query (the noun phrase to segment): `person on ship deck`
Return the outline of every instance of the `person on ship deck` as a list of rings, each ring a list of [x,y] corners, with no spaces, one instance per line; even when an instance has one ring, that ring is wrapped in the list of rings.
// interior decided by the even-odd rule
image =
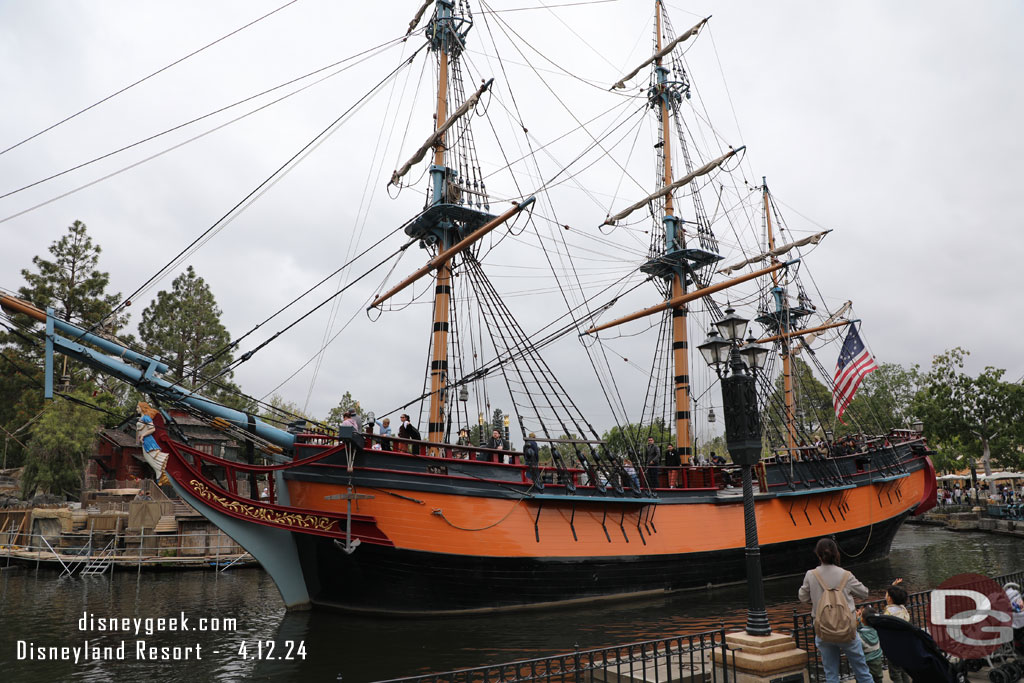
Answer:
[[[490,448],[502,451],[509,451],[509,444],[502,436],[498,428],[494,428],[488,446]],[[484,454],[486,460],[492,462],[500,462],[508,464],[514,464],[514,459],[511,454],[503,453],[496,454],[492,453]]]
[[[456,446],[472,446],[471,442],[469,432],[466,428],[461,428],[459,431]],[[463,459],[469,459],[469,451],[456,448],[451,450],[454,458]]]
[[[660,474],[660,469],[659,467],[661,458],[660,451],[653,436],[648,436],[645,454],[645,477],[648,488],[659,488],[661,485],[659,480]]]
[[[418,430],[410,421],[408,414],[403,413],[400,417],[401,423],[398,433],[399,438],[409,439],[418,441],[423,440]],[[401,444],[402,450],[409,452],[415,452],[419,450],[419,445],[410,448],[411,444]]]
[[[539,448],[535,438],[535,433],[530,432],[524,444],[523,449],[524,458],[527,468],[525,475],[528,479],[536,484],[540,482],[539,471],[538,467],[539,463]],[[540,483],[540,487],[543,487],[543,483]]]
[[[677,488],[679,483],[679,477],[681,464],[681,460],[677,450],[670,445],[665,452],[665,464],[668,471],[668,484],[670,488]]]

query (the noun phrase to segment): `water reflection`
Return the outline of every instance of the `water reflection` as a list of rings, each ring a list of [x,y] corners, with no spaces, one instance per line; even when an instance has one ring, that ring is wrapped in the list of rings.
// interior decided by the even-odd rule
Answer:
[[[525,614],[411,620],[359,618],[335,613],[285,611],[272,581],[259,570],[240,569],[176,573],[116,574],[112,577],[57,578],[54,572],[15,569],[0,571],[0,661],[5,681],[81,681],[134,680],[179,681],[322,680],[369,681],[624,643],[711,628],[744,624],[747,592],[742,584],[648,600]],[[889,559],[853,568],[858,577],[881,598],[881,587],[902,575],[910,591],[929,589],[955,573],[1001,574],[1021,568],[1024,546],[1018,539],[907,526],[898,534]],[[85,612],[100,617],[136,618],[177,617],[183,612],[194,629],[202,617],[235,618],[237,629],[202,632],[116,633],[78,630],[78,622]],[[53,662],[16,660],[16,643],[19,639],[43,646],[115,645],[127,640],[126,661]],[[813,558],[793,558],[798,575],[769,582],[765,587],[770,620],[778,627],[790,623],[794,609],[804,610],[794,598],[804,570],[813,565]],[[157,647],[201,646],[202,660],[186,662],[137,661],[134,650],[136,639]],[[306,659],[255,661],[258,641],[272,641],[275,655],[287,655],[285,642],[304,643]]]

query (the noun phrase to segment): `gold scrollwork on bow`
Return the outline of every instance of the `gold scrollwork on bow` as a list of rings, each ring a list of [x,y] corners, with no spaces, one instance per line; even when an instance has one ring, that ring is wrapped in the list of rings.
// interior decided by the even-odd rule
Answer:
[[[212,491],[202,482],[192,479],[189,483],[197,496],[206,501],[215,503],[222,509],[256,520],[272,524],[309,529],[326,531],[330,530],[334,523],[331,519],[313,515],[294,513],[287,513],[230,500],[218,495]]]

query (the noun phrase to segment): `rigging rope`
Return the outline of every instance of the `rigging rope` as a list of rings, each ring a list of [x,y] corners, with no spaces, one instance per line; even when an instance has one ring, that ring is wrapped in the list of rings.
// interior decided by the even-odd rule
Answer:
[[[246,24],[202,47],[184,56],[148,75],[130,84],[75,113],[12,145],[1,151],[0,155],[4,154],[78,116],[115,97],[184,61],[193,56],[252,26],[295,3],[298,0],[291,0],[283,5]]]
[[[86,332],[92,332],[110,317],[122,310],[128,302],[162,277],[208,235],[235,215],[236,211],[282,175],[301,156],[328,136],[348,114],[374,94],[387,82],[404,68],[409,65],[423,47],[421,47],[401,63],[347,109],[328,126],[305,145],[219,219],[215,222],[124,300],[116,306]]]

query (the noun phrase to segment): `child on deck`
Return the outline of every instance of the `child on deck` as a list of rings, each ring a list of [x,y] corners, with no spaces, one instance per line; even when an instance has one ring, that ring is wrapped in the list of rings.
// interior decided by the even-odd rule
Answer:
[[[882,652],[877,631],[866,624],[866,619],[877,614],[872,607],[864,607],[857,611],[859,625],[857,631],[861,640],[866,661],[874,683],[883,683]]]
[[[908,593],[900,584],[903,579],[897,578],[886,590],[886,603],[885,614],[902,619],[908,622],[911,621],[910,613],[905,606],[908,598]],[[889,660],[889,677],[893,683],[911,683],[912,679],[906,672],[896,667]]]

